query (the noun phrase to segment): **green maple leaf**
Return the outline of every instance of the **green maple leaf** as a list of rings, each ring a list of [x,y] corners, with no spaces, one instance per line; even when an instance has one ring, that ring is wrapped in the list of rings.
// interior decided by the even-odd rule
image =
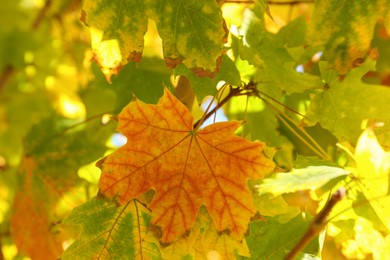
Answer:
[[[385,121],[390,119],[389,113],[390,109],[389,99],[390,95],[390,89],[380,85],[375,85],[363,83],[361,79],[363,75],[375,67],[375,62],[371,60],[367,60],[362,66],[353,70],[342,80],[334,77],[334,73],[329,73],[322,65],[322,74],[328,86],[323,91],[311,96],[311,102],[306,115],[305,120],[309,125],[313,125],[318,122],[325,128],[329,130],[341,140],[356,141],[361,132],[360,127],[363,120],[370,119]]]
[[[258,82],[270,83],[289,93],[299,93],[309,89],[321,87],[323,84],[318,76],[313,75],[306,73],[300,73],[296,71],[297,62],[290,53],[286,46],[298,46],[303,43],[300,39],[304,39],[304,30],[300,30],[296,33],[296,28],[302,24],[302,20],[299,20],[284,28],[279,34],[275,35],[266,31],[264,22],[263,13],[259,13],[257,9],[246,12],[244,18],[243,25],[241,29],[244,35],[244,40],[240,47],[240,54],[243,59],[248,60],[250,64],[256,66],[257,72],[254,79]],[[297,34],[298,35],[291,38],[285,35]]]
[[[82,229],[80,237],[63,253],[61,259],[95,259],[99,258],[106,259],[161,259],[159,249],[155,244],[145,241],[147,233],[147,228],[150,219],[150,215],[148,211],[142,204],[135,200],[130,201],[124,205],[119,207],[113,202],[108,200],[95,198],[74,209],[62,222],[64,225],[82,225]]]

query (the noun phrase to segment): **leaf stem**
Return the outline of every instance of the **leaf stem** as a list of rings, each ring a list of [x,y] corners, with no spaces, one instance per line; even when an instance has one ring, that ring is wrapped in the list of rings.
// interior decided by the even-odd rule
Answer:
[[[228,95],[219,102],[218,102],[216,106],[208,112],[199,120],[193,125],[193,128],[196,129],[200,127],[202,123],[214,114],[220,108],[225,104],[233,97],[238,96],[242,94],[242,88],[238,87],[239,88],[233,88],[233,87],[229,85],[230,87],[230,91]]]
[[[345,188],[339,188],[336,192],[332,194],[330,198],[324,207],[314,218],[310,225],[308,230],[300,240],[284,259],[287,260],[293,260],[300,251],[304,249],[311,240],[321,232],[326,225],[328,221],[328,216],[335,205],[346,196],[346,192]]]

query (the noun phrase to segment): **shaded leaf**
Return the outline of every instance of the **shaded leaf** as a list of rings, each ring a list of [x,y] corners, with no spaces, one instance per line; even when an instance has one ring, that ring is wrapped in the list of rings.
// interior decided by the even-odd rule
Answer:
[[[262,183],[257,186],[258,191],[260,194],[267,193],[271,193],[276,196],[286,193],[294,192],[302,190],[315,190],[320,187],[324,185],[330,181],[336,178],[349,175],[350,173],[342,168],[326,166],[312,166],[306,168],[298,169],[294,169],[290,172],[282,173],[277,173],[271,178],[264,179]]]
[[[267,221],[255,221],[250,224],[250,232],[246,240],[251,253],[251,259],[283,259],[287,254],[295,245],[304,234],[310,223],[310,219],[304,219],[300,214],[286,223],[281,223],[275,218],[268,218]],[[319,243],[318,239],[315,239],[302,251],[307,254],[316,255],[319,250]]]
[[[102,137],[100,129],[93,128],[93,133],[87,131],[88,127],[82,130],[66,131],[65,120],[55,117],[51,117],[43,120],[32,128],[24,140],[24,155],[20,164],[18,180],[20,184],[16,191],[16,198],[14,202],[14,211],[11,217],[11,232],[16,244],[20,250],[32,258],[40,259],[51,258],[56,259],[62,250],[63,234],[51,231],[53,226],[63,214],[85,199],[76,193],[74,188],[82,182],[77,176],[78,168],[92,161],[103,154],[105,150],[104,139],[97,141]],[[69,191],[74,195],[64,201],[63,209],[59,206],[60,202]]]
[[[182,75],[186,76],[189,80],[194,91],[197,97],[200,102],[208,95],[214,95],[217,91],[216,87],[219,81],[223,81],[234,86],[241,86],[241,81],[240,74],[232,60],[226,55],[222,55],[222,61],[221,66],[219,71],[213,79],[205,77],[198,77],[190,70],[182,64],[178,65],[174,72],[176,76],[177,75]]]
[[[45,196],[50,193],[45,186],[41,179],[37,178],[36,171],[37,166],[35,161],[31,158],[25,158],[21,163],[20,169],[21,174],[25,174],[24,183],[20,190],[16,195],[13,206],[14,210],[11,220],[11,233],[16,245],[21,252],[25,253],[30,257],[34,259],[46,259],[44,258],[56,259],[62,251],[62,243],[65,239],[58,234],[51,232],[50,228],[53,222],[53,215],[50,214],[52,205]]]
[[[179,236],[191,228],[201,205],[205,203],[218,232],[229,230],[234,237],[241,238],[247,227],[250,217],[256,212],[246,182],[247,178],[262,178],[264,174],[270,172],[275,165],[261,153],[265,145],[259,142],[252,143],[234,135],[234,131],[240,126],[240,122],[228,122],[218,123],[208,126],[201,130],[193,129],[193,118],[188,109],[175,98],[169,91],[165,89],[165,94],[157,105],[148,105],[136,100],[132,102],[122,110],[118,117],[119,121],[118,130],[127,137],[128,143],[100,161],[98,165],[102,170],[102,176],[99,182],[100,191],[109,197],[116,197],[121,204],[125,203],[150,189],[154,189],[156,193],[150,205],[153,213],[151,223],[162,231],[161,241],[165,243],[173,242]]]
[[[264,20],[263,15],[247,10],[245,13],[242,29],[244,36],[243,42],[240,47],[240,54],[241,58],[249,61],[249,63],[257,67],[257,71],[255,79],[258,82],[272,83],[289,94],[292,93],[300,93],[306,90],[321,87],[323,84],[318,76],[313,75],[306,73],[298,73],[295,68],[298,65],[285,47],[285,45],[291,44],[288,38],[283,36],[283,31],[279,36],[271,33],[265,30]],[[298,44],[293,42],[293,45]]]
[[[66,225],[82,225],[82,230],[80,236],[63,254],[61,259],[96,259],[100,258],[105,259],[161,259],[159,249],[155,244],[145,241],[148,226],[150,219],[150,212],[141,204],[135,200],[131,200],[122,206],[118,206],[112,201],[94,198],[73,210],[67,217],[63,219],[62,223]]]

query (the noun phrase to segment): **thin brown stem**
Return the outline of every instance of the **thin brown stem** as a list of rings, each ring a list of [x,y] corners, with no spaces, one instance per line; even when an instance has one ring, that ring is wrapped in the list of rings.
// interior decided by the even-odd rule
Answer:
[[[341,188],[331,195],[331,197],[324,207],[314,218],[310,225],[308,230],[300,240],[284,259],[287,260],[292,260],[296,257],[298,253],[306,247],[311,240],[321,232],[328,222],[328,217],[331,211],[336,204],[346,196],[346,192],[345,188]]]
[[[0,76],[0,89],[2,89],[13,75],[16,71],[16,70],[13,66],[9,65],[3,69],[3,70]]]
[[[240,88],[232,88],[231,86],[229,94],[219,102],[218,103],[216,106],[207,113],[199,120],[193,125],[193,128],[196,129],[206,120],[214,114],[220,108],[225,104],[233,97],[241,95],[242,89]]]
[[[43,7],[39,12],[32,25],[32,29],[35,30],[38,28],[44,19],[44,18],[52,3],[52,0],[46,0],[45,5]]]

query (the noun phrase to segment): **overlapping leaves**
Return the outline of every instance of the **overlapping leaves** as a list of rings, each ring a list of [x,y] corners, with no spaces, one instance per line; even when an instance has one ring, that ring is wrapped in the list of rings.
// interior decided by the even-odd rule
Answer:
[[[84,1],[82,21],[90,27],[93,48],[95,53],[95,58],[100,65],[109,80],[112,74],[116,74],[121,67],[131,61],[141,61],[144,43],[144,36],[147,30],[148,18],[155,19],[163,44],[163,50],[166,63],[169,67],[173,68],[182,63],[199,75],[206,76],[213,76],[219,68],[227,33],[221,13],[216,1],[203,0],[199,1],[187,1],[179,0],[171,1],[163,0],[148,2],[142,0],[132,1],[119,1],[102,0],[98,1]]]

